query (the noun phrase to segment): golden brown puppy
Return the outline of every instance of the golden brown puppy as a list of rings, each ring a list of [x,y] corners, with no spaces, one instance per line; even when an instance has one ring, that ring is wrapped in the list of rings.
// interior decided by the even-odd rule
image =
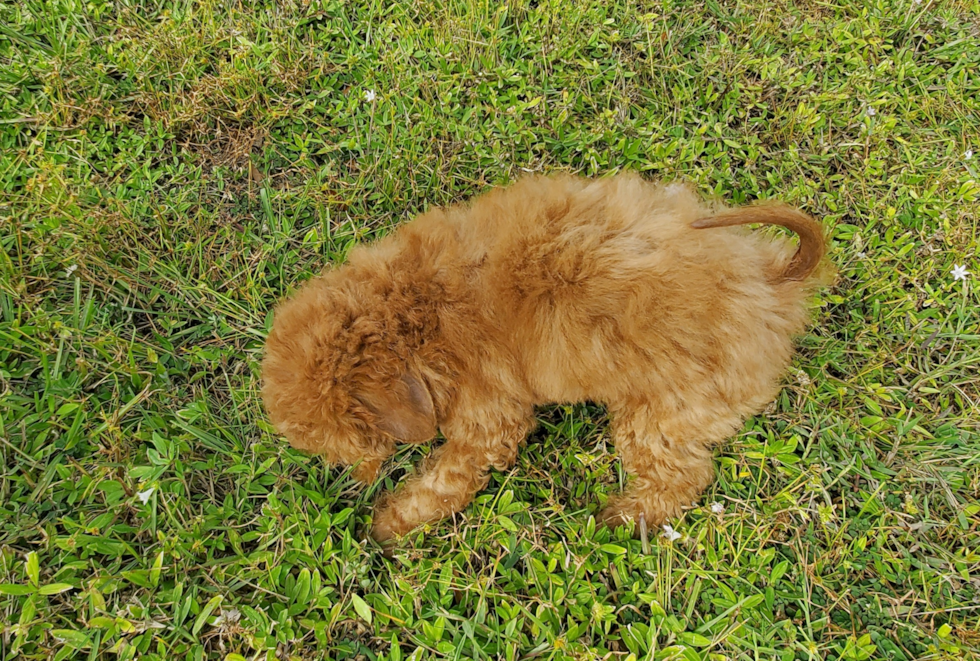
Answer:
[[[463,509],[486,483],[490,467],[503,471],[515,462],[519,446],[533,427],[535,405],[589,400],[606,404],[611,415],[613,438],[626,470],[635,477],[628,490],[610,502],[600,517],[612,525],[643,515],[650,526],[681,513],[713,479],[712,449],[775,396],[792,352],[792,337],[805,327],[808,277],[823,258],[825,247],[820,226],[803,213],[781,204],[722,210],[705,207],[691,190],[681,185],[662,186],[625,174],[598,181],[569,176],[531,177],[478,198],[471,205],[431,210],[377,243],[352,249],[347,263],[309,281],[277,308],[263,363],[264,399],[273,423],[296,448],[324,455],[327,461],[356,466],[355,476],[370,481],[398,443],[423,443],[441,431],[446,439],[418,474],[377,505],[371,534],[381,542]],[[800,248],[739,229],[708,229],[749,223],[781,224],[800,235]]]

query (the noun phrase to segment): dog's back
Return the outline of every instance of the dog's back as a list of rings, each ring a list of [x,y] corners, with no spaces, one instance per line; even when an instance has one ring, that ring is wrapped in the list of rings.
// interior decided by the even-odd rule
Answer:
[[[458,238],[476,269],[473,284],[491,310],[500,338],[519,357],[521,374],[540,402],[620,399],[632,390],[679,390],[690,384],[728,400],[769,399],[776,375],[790,359],[792,336],[802,329],[806,316],[802,303],[805,292],[800,283],[772,283],[766,275],[793,255],[789,243],[738,230],[696,230],[690,226],[709,211],[686,186],[649,184],[633,174],[593,182],[571,177],[533,177],[478,199],[471,208],[449,211],[449,221],[458,227]]]

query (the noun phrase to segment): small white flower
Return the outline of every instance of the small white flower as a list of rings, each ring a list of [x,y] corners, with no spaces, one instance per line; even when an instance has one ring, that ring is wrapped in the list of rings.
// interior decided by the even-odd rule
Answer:
[[[137,492],[137,498],[144,504],[148,503],[149,500],[156,488],[152,487],[144,491]]]
[[[725,507],[721,502],[712,502],[710,506],[710,510],[712,513],[720,515],[724,513]]]
[[[240,621],[241,616],[240,612],[234,608],[226,610],[222,610],[215,623],[215,626],[222,626],[227,627],[235,624]]]
[[[970,272],[967,270],[965,265],[955,265],[951,272],[954,281],[959,280],[963,280],[965,281]]]
[[[876,116],[876,112],[875,108],[869,106],[866,110],[866,114],[870,117]]]
[[[77,270],[78,266],[77,264],[71,264],[66,270],[65,276],[66,278],[71,277],[73,273]]]
[[[857,252],[857,257],[861,259],[865,259],[867,256],[866,252],[861,251],[863,252]]]
[[[367,102],[373,102],[376,97],[374,90],[364,90],[364,97]]]
[[[969,149],[963,154],[963,156],[964,160],[968,160],[972,159],[973,155],[973,151]]]
[[[663,525],[664,532],[662,536],[671,542],[679,539],[682,537],[681,533],[677,532],[668,524]]]

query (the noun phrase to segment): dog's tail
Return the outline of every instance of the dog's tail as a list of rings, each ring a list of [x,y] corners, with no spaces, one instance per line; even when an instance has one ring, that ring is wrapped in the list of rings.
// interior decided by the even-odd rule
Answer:
[[[800,240],[799,247],[790,262],[777,277],[777,281],[801,281],[806,279],[816,268],[824,257],[826,246],[821,226],[811,217],[799,210],[781,203],[772,203],[726,210],[712,216],[700,218],[690,226],[697,229],[703,229],[760,223],[782,226],[796,233]]]

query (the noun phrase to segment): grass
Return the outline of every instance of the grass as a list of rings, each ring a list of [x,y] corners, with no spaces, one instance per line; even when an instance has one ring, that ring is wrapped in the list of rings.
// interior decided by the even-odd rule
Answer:
[[[571,1],[278,1],[26,0],[0,8],[0,659],[630,659],[980,659],[980,333],[977,292],[980,141],[980,7],[975,0]],[[683,536],[672,542],[654,532],[647,544],[595,526],[592,516],[624,480],[606,436],[603,411],[586,405],[548,409],[513,472],[494,475],[487,490],[461,516],[413,535],[389,561],[362,538],[372,500],[427,450],[401,453],[382,482],[362,491],[343,473],[291,450],[270,430],[260,407],[257,366],[273,303],[296,283],[430,205],[451,203],[531,170],[608,174],[626,168],[664,179],[684,178],[733,203],[776,196],[821,216],[832,235],[839,282],[823,294],[780,398],[717,453],[717,484],[674,526]],[[974,272],[963,282],[950,277],[955,264]]]

